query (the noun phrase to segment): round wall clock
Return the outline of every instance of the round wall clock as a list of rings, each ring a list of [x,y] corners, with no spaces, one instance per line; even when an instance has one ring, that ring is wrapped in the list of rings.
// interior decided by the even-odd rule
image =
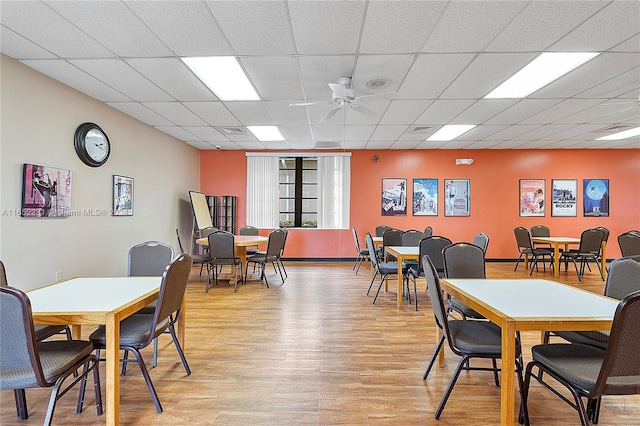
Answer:
[[[111,148],[109,140],[106,134],[97,124],[91,123],[82,123],[76,130],[74,137],[74,147],[79,158],[87,165],[93,167],[99,167],[106,163],[109,157]]]

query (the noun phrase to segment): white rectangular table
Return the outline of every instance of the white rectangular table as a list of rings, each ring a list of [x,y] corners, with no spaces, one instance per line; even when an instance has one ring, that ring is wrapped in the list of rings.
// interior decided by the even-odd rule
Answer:
[[[405,260],[419,260],[419,247],[415,246],[386,246],[385,251],[389,254],[397,258],[398,267],[397,298],[397,309],[401,309],[403,301],[402,294],[403,279],[402,270],[402,265]]]
[[[559,246],[564,244],[564,250],[567,251],[569,245],[580,245],[580,238],[568,237],[531,237],[531,241],[534,243],[551,244],[554,251],[554,277],[559,277],[559,261],[560,257]],[[601,270],[605,279],[606,277],[606,242],[603,240],[602,245]],[[525,268],[526,264],[527,258],[525,258]]]
[[[619,301],[553,281],[537,279],[441,279],[442,289],[457,298],[502,328],[501,416],[501,425],[513,425],[515,420],[514,379],[516,346],[515,341],[516,331],[579,330],[609,330]]]
[[[81,325],[96,325],[104,324],[106,328],[106,376],[105,380],[106,394],[105,408],[107,425],[119,425],[119,351],[120,321],[157,299],[162,277],[105,277],[103,278],[77,278],[61,282],[28,292],[35,324],[54,324],[71,325],[73,338],[80,339]],[[184,351],[184,326],[185,304],[184,299],[178,322],[178,339]]]

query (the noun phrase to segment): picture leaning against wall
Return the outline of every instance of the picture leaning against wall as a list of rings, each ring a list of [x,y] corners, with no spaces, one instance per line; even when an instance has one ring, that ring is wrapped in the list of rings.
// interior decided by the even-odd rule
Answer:
[[[577,216],[577,179],[552,179],[552,208],[551,210],[552,216],[566,216],[570,217]]]
[[[72,172],[68,170],[39,165],[24,163],[23,169],[22,207],[21,212],[21,217],[68,217],[71,213],[71,202]]]
[[[610,195],[609,188],[609,179],[583,179],[583,198],[584,216],[600,216],[609,217],[609,199]]]

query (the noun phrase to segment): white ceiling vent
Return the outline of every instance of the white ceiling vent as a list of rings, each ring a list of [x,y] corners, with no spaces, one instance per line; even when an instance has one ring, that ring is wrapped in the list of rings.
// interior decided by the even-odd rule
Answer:
[[[414,126],[409,129],[407,133],[425,133],[423,134],[429,133],[429,131],[433,128],[429,126],[421,126],[417,125],[419,126]]]
[[[617,132],[625,130],[631,128],[631,126],[627,125],[615,125],[610,127],[598,130],[595,130],[594,133],[604,133]]]
[[[221,127],[216,129],[220,130],[223,134],[229,135],[233,135],[246,134],[245,130],[243,128],[237,127]]]
[[[341,142],[339,141],[316,141],[314,145],[316,149],[333,149],[340,148],[341,146]]]

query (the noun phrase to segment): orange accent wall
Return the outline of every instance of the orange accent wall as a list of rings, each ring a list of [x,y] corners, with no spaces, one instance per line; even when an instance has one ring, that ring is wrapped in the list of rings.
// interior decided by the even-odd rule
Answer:
[[[454,241],[470,241],[477,232],[484,231],[491,238],[486,258],[514,258],[518,256],[513,230],[517,226],[530,227],[537,224],[549,225],[553,235],[578,237],[584,229],[605,225],[611,232],[607,253],[608,258],[620,257],[617,236],[630,229],[640,229],[640,151],[633,150],[361,150],[352,152],[351,169],[351,225],[356,227],[362,247],[366,231],[373,233],[377,225],[384,224],[402,229],[423,229],[428,225],[433,226],[434,234],[443,235]],[[212,195],[238,195],[238,226],[244,226],[246,221],[246,157],[244,151],[201,151],[201,169],[200,191]],[[410,195],[414,178],[437,178],[439,182],[438,216],[412,216],[410,209],[406,216],[392,217],[381,215],[381,178],[406,178]],[[350,230],[290,229],[285,257],[296,258],[336,258],[355,257],[355,248]],[[583,179],[609,179],[610,197],[610,217],[583,217],[582,192]],[[519,217],[519,179],[546,179],[546,217]],[[550,207],[551,179],[578,179],[577,217],[552,217]],[[470,217],[444,217],[443,179],[470,179]],[[474,163],[469,166],[455,166],[455,158],[474,158]],[[378,155],[380,162],[374,162],[373,155]],[[270,230],[261,230],[266,236]]]

